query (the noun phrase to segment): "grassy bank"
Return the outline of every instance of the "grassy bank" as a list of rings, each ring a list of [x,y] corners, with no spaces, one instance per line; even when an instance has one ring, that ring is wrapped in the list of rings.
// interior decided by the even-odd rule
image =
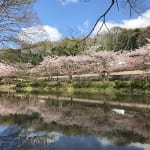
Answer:
[[[83,90],[96,91],[114,91],[129,92],[140,92],[138,91],[145,92],[149,92],[150,90],[150,81],[142,80],[124,81],[114,80],[116,81],[103,81],[105,82],[99,81],[84,81],[66,82],[53,81],[51,82],[42,81],[28,82],[20,82],[16,84],[16,89],[21,88],[28,90],[29,89],[34,89],[51,90],[60,90],[62,89],[68,92],[72,92],[76,90],[80,90],[85,91]]]

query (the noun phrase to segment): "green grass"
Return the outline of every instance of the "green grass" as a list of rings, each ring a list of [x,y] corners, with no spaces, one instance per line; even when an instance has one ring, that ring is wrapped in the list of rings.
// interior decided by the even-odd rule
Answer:
[[[22,88],[29,87],[31,86],[31,83],[29,82],[20,82],[16,84],[17,89],[18,88]]]

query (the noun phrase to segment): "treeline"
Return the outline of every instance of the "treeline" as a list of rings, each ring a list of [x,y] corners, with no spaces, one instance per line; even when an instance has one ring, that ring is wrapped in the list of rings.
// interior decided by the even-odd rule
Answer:
[[[25,52],[30,51],[31,53],[35,53],[42,54],[42,56],[68,56],[72,55],[73,56],[81,54],[84,50],[83,44],[78,44],[80,40],[81,39],[75,39],[65,38],[60,41],[54,42],[48,41],[44,41],[36,43],[32,45],[28,45],[22,46],[22,50],[23,48]]]
[[[23,45],[22,48],[18,49],[6,49],[0,50],[0,60],[1,62],[12,63],[30,63],[33,65],[37,65],[42,61],[45,56],[53,56],[51,57],[60,56],[68,56],[72,55],[73,56],[78,55],[82,53],[84,49],[82,45],[81,44],[77,44],[79,40],[79,39],[72,40],[67,38],[61,41],[57,42],[53,42],[47,41],[39,42],[32,45]]]
[[[133,29],[124,29],[119,27],[115,27],[115,28],[110,29],[110,31],[104,33],[97,36],[88,38],[85,42],[80,42],[81,39],[75,39],[65,38],[62,40],[57,42],[45,41],[40,42],[30,45],[22,45],[20,49],[11,50],[7,49],[7,50],[0,51],[0,57],[1,61],[3,61],[13,63],[30,63],[33,65],[37,65],[42,61],[45,56],[53,56],[51,57],[60,56],[74,56],[82,54],[87,49],[91,48],[91,51],[95,51],[92,47],[92,46],[96,46],[96,51],[106,50],[111,51],[119,51],[128,50],[130,51],[138,48],[145,45],[145,44],[149,43],[150,35],[150,27],[145,28]]]
[[[68,56],[72,55],[73,56],[82,54],[83,52],[92,46],[96,46],[97,47],[96,51],[104,50],[113,51],[121,51],[126,50],[130,51],[136,49],[149,43],[150,35],[150,27],[144,28],[130,29],[126,29],[118,27],[114,27],[108,31],[95,37],[89,38],[87,40],[80,43],[81,38],[76,39],[72,39],[66,38],[58,42],[52,42],[46,41],[37,43],[34,45],[36,48],[36,52],[39,52],[43,54],[41,55],[48,56]]]
[[[104,34],[99,36],[99,43],[100,45],[99,50],[112,50],[116,51],[125,50],[133,50],[145,45],[146,44],[150,41],[147,40],[150,39],[150,27],[144,28],[130,29],[126,29],[118,27],[114,27],[116,28],[113,28],[108,32]]]
[[[1,62],[12,63],[29,63],[33,65],[38,65],[42,60],[43,62],[43,58],[42,55],[43,54],[33,53],[29,51],[25,53],[23,52],[20,51],[22,50],[3,50],[5,51],[1,51],[0,54],[0,58]]]
[[[104,50],[113,51],[121,51],[126,50],[130,51],[136,49],[149,43],[150,35],[150,27],[144,28],[130,29],[126,29],[118,27],[115,27],[102,34],[100,34],[97,36],[90,38],[89,37],[86,41],[80,42],[81,39],[79,38],[74,39],[66,38],[58,42],[43,41],[43,42],[36,43],[30,47],[34,47],[30,50],[34,52],[35,53],[39,53],[43,55],[41,56],[68,56],[72,55],[73,56],[82,54],[83,52],[93,46],[95,46],[97,47],[96,51]]]

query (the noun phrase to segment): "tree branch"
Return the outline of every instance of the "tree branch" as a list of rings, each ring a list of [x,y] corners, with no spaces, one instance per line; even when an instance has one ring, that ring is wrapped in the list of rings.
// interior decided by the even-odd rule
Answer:
[[[100,30],[103,26],[104,24],[106,27],[105,22],[105,18],[107,14],[111,9],[113,6],[115,2],[115,0],[112,0],[111,3],[104,13],[97,19],[94,25],[91,30],[87,35],[87,36],[84,37],[80,42],[81,44],[81,42],[86,40],[93,32],[97,25],[99,21],[103,18],[103,22],[101,28],[100,26]],[[98,33],[100,31],[99,29]],[[116,0],[116,1],[117,1],[118,0]]]

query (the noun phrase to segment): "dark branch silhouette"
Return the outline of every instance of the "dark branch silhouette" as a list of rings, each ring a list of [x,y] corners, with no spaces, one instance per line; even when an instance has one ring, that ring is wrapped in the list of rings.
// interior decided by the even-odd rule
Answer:
[[[101,26],[99,32],[102,28],[104,24],[106,27],[105,19],[107,14],[111,9],[113,6],[115,2],[115,0],[112,0],[110,5],[106,10],[96,21],[90,32],[87,34],[88,35],[84,37],[80,42],[81,42],[85,40],[92,34],[96,27],[98,23],[102,18],[103,20],[103,22]]]
[[[0,0],[0,46],[5,48],[6,47],[12,47],[20,45],[22,41],[19,39],[18,34],[21,30],[23,28],[25,28],[37,23],[38,20],[36,16],[33,12],[32,5],[35,1],[33,0]]]
[[[120,8],[118,0],[111,0],[110,4],[106,9],[103,14],[99,16],[97,20],[96,19],[95,23],[88,34],[77,43],[79,44],[89,38],[92,34],[100,21],[102,22],[100,27],[99,28],[97,32],[97,36],[99,34],[103,27],[104,27],[109,31],[110,31],[108,27],[107,26],[106,21],[106,17],[107,15],[115,4],[116,4],[116,6],[119,12]],[[138,8],[138,6],[141,6],[136,4],[139,4],[139,0],[122,0],[122,2],[125,2],[125,6],[126,4],[129,8],[129,14],[131,17],[132,13],[133,12],[134,12],[138,14],[139,15],[144,11],[139,11]],[[88,2],[92,0],[79,0],[83,2]]]

